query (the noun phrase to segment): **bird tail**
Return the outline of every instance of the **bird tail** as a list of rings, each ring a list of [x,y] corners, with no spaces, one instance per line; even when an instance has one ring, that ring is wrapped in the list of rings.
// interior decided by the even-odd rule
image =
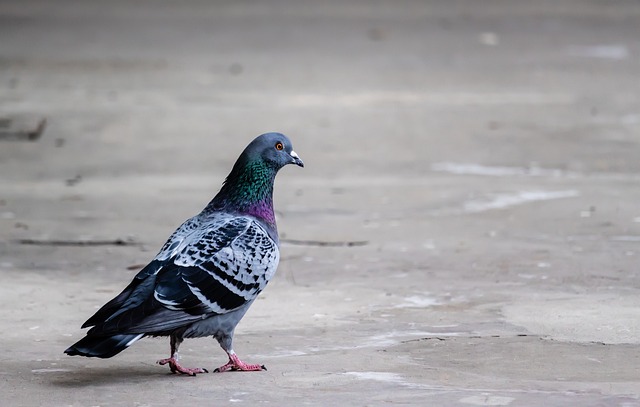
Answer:
[[[71,346],[63,352],[71,356],[77,355],[89,357],[108,358],[114,356],[122,351],[144,336],[144,334],[119,334],[111,336],[86,336],[82,339]]]

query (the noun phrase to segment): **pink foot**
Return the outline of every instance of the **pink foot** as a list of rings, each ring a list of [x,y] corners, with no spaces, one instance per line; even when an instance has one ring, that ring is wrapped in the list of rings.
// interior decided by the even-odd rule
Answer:
[[[215,369],[214,372],[237,371],[256,371],[267,370],[264,365],[254,364],[247,364],[239,359],[236,354],[229,354],[229,362],[221,367]]]
[[[178,373],[185,374],[191,376],[195,376],[199,373],[208,373],[207,369],[199,368],[185,368],[180,365],[175,357],[163,359],[157,361],[157,363],[161,365],[169,364],[172,373]]]

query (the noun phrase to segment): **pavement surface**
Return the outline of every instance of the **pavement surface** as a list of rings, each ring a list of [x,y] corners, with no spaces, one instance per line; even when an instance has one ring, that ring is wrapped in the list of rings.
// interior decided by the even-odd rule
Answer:
[[[639,1],[317,1],[212,2],[206,1],[19,1],[0,1],[0,326],[3,350],[0,379],[3,406],[317,405],[542,406],[640,406],[640,5]],[[100,306],[121,290],[183,220],[199,211],[215,193],[240,151],[253,137],[268,130],[288,133],[307,167],[287,167],[278,175],[275,200],[282,243],[279,272],[237,328],[235,346],[243,360],[267,365],[267,372],[206,374],[194,378],[173,375],[154,361],[168,355],[168,339],[145,339],[115,358],[102,360],[65,356],[63,350],[83,335],[80,325]],[[181,349],[184,365],[214,368],[227,360],[214,339],[187,340]]]

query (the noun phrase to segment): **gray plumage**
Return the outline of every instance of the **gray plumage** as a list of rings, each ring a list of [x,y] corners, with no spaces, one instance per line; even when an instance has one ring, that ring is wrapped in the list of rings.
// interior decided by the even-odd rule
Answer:
[[[278,236],[272,202],[273,181],[278,170],[286,164],[303,165],[287,137],[278,133],[268,133],[258,137],[243,151],[220,191],[202,212],[184,222],[170,237],[153,260],[135,276],[132,282],[117,296],[106,304],[84,323],[83,328],[92,327],[84,338],[64,351],[68,354],[105,358],[112,357],[145,336],[171,336],[171,357],[158,362],[169,364],[172,371],[193,375],[207,370],[183,368],[178,362],[178,347],[184,338],[211,336],[216,338],[229,357],[229,363],[216,370],[261,370],[263,366],[245,364],[236,357],[232,344],[234,329],[258,295],[265,287],[276,271],[279,260]]]

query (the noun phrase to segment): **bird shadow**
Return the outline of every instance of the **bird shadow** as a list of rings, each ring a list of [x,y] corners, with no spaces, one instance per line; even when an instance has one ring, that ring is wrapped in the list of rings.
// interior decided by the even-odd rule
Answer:
[[[162,381],[170,378],[183,377],[186,379],[193,379],[193,376],[180,375],[171,373],[168,369],[160,369],[159,367],[154,370],[152,366],[148,366],[134,367],[128,366],[126,367],[114,367],[83,369],[48,373],[46,381],[50,386],[60,388],[78,388],[102,386],[124,383],[130,384],[143,383],[148,384],[154,381]]]

